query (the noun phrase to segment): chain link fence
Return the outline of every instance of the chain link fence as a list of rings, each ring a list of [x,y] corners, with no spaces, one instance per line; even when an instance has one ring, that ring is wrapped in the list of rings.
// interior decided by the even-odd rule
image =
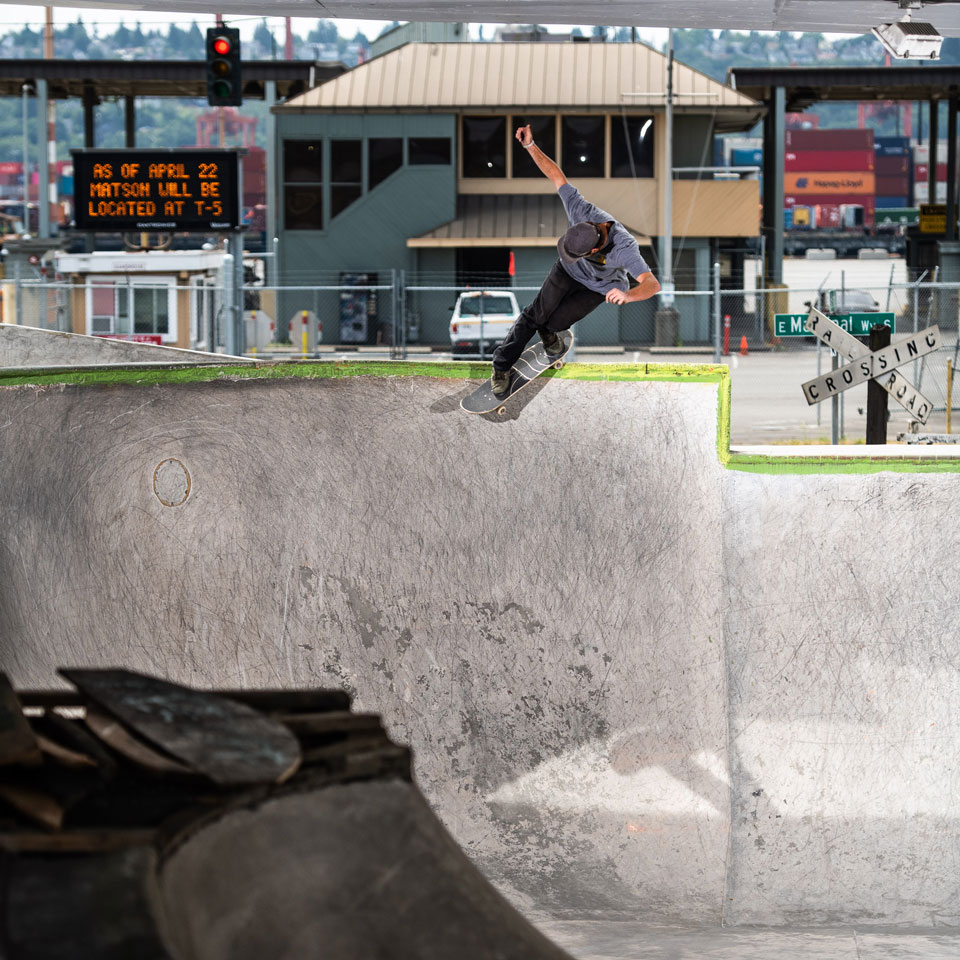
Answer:
[[[400,269],[325,275],[322,283],[276,286],[248,284],[235,291],[219,280],[161,282],[142,276],[72,282],[9,278],[2,283],[3,321],[47,329],[151,341],[221,353],[232,343],[249,355],[300,358],[347,351],[369,351],[399,359],[430,352],[467,359],[488,358],[506,330],[503,322],[480,311],[467,319],[472,332],[456,350],[457,332],[451,330],[454,308],[462,294],[481,294],[479,305],[510,299],[511,309],[522,308],[538,294],[541,276],[471,277],[471,283],[459,282],[448,273],[408,274]],[[938,412],[960,405],[960,395],[950,384],[960,358],[960,284],[940,282],[926,275],[899,282],[884,283],[846,285],[843,269],[830,274],[816,287],[758,285],[748,267],[742,290],[724,286],[717,270],[710,289],[695,289],[693,270],[678,277],[674,305],[679,317],[674,347],[700,348],[699,362],[757,350],[816,354],[818,374],[831,368],[831,351],[811,336],[777,336],[776,314],[806,314],[813,303],[827,314],[882,313],[893,314],[893,340],[937,324],[942,346],[901,369]],[[581,353],[647,350],[655,344],[658,297],[650,301],[616,307],[606,304],[576,327]]]

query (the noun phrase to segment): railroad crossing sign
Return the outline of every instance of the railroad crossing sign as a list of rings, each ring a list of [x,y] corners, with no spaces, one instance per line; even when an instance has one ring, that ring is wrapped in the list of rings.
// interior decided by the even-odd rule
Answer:
[[[891,312],[831,314],[830,319],[837,323],[846,332],[859,337],[868,337],[873,325],[882,324],[890,327],[891,333],[895,332],[895,315]],[[807,313],[774,314],[774,335],[779,338],[797,336],[809,336],[810,334],[806,327]]]
[[[894,368],[936,350],[941,344],[939,330],[936,324],[874,352],[817,309],[812,308],[805,322],[807,331],[852,362],[803,384],[802,389],[809,405],[837,396],[842,391],[865,381],[873,379],[921,423],[926,423],[933,405]]]

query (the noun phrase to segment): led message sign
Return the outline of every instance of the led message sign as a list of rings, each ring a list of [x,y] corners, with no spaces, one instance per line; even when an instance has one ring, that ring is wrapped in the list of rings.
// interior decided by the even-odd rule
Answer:
[[[182,148],[173,150],[73,150],[75,221],[77,230],[97,232],[207,232],[237,230],[241,224],[238,174],[239,156],[236,150]]]

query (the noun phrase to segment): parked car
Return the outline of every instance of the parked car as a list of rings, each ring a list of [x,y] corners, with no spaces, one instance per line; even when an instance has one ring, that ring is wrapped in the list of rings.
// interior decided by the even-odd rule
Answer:
[[[869,290],[859,289],[832,289],[821,291],[818,304],[818,309],[827,314],[865,313],[881,311],[880,305]]]
[[[461,292],[452,311],[450,326],[451,350],[454,358],[461,356],[488,357],[503,340],[519,314],[519,307],[515,296],[512,292],[503,290],[477,290]]]

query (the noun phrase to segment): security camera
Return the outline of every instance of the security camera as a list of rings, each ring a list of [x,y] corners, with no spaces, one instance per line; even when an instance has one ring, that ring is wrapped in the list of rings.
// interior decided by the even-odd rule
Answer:
[[[900,59],[939,59],[943,38],[931,23],[911,20],[910,8],[920,5],[914,0],[900,0],[900,8],[906,8],[906,15],[899,21],[879,25],[871,30],[872,34],[877,37],[885,49],[892,57]]]

